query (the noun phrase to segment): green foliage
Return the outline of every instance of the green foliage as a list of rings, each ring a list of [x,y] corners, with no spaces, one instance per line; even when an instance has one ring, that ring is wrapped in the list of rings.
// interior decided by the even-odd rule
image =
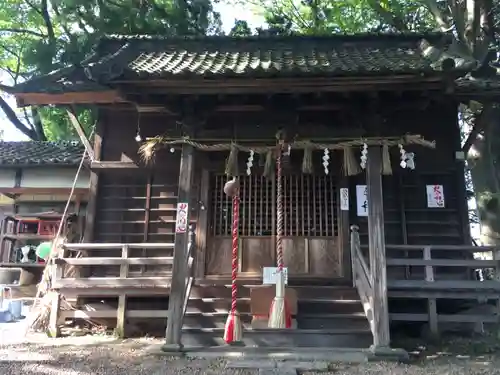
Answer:
[[[252,32],[247,22],[248,21],[236,20],[235,19],[235,23],[229,34],[229,35],[234,36],[240,36],[238,37],[248,36],[252,35]]]
[[[199,35],[220,33],[221,24],[219,15],[213,11],[211,0],[84,0],[2,0],[0,4],[0,63],[1,77],[7,77],[2,84],[14,84],[38,75],[47,73],[59,68],[80,63],[92,50],[96,43],[103,35],[114,34],[149,34],[169,36],[180,35]],[[33,139],[45,140],[72,139],[75,135],[68,123],[63,110],[51,106],[28,111],[28,116],[17,117],[9,116],[11,124]],[[81,114],[85,126],[90,128],[93,115],[87,108],[86,115]],[[2,101],[0,106],[5,109],[6,102]]]
[[[262,1],[258,0],[235,0],[235,2],[248,7],[249,3],[253,6],[255,13],[264,17],[270,33],[275,34],[313,34],[313,35],[346,33],[347,34],[377,31],[421,31],[435,28],[436,24],[432,15],[424,1],[412,0],[276,0]]]

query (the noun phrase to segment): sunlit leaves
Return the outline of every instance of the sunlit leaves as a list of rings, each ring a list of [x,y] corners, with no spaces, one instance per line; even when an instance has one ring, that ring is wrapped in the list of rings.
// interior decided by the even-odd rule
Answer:
[[[0,3],[0,67],[3,77],[10,77],[9,82],[1,83],[10,84],[28,79],[34,75],[46,73],[62,67],[78,64],[89,54],[100,37],[109,34],[150,34],[166,36],[211,34],[219,33],[221,26],[219,16],[213,12],[211,0],[152,0],[146,1],[124,0],[3,0]],[[38,110],[48,139],[59,139],[75,136],[65,120],[64,113],[52,107],[48,107]],[[12,123],[26,134],[32,129],[40,127],[40,122],[28,117],[23,131],[23,124],[18,122]],[[90,114],[82,117],[82,121],[90,121]]]

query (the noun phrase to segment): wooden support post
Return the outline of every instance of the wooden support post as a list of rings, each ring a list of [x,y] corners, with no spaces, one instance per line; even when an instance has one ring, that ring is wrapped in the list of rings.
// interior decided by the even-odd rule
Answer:
[[[340,204],[338,206],[339,228],[340,245],[343,253],[342,257],[343,261],[343,276],[347,279],[351,279],[353,287],[354,283],[353,272],[351,254],[350,233],[350,229],[349,210],[342,210]],[[347,189],[348,198],[350,201],[349,192],[349,176],[343,176],[340,181],[339,188],[339,193],[346,190],[340,190],[343,189]],[[339,201],[343,198],[339,196],[337,199]]]
[[[81,124],[74,113],[73,110],[67,109],[67,113],[71,123],[75,129],[81,141],[85,148],[90,159],[93,160],[95,159],[94,149],[93,149],[89,140],[85,133],[85,132]]]
[[[60,310],[60,305],[61,297],[59,293],[55,291],[51,291],[49,297],[51,302],[50,307],[49,325],[47,335],[52,338],[56,338],[60,336],[59,318]]]
[[[368,224],[370,265],[373,292],[374,349],[389,347],[390,343],[388,302],[387,297],[387,275],[386,262],[385,239],[382,181],[382,167],[381,148],[377,146],[369,148],[368,154],[367,173]]]
[[[165,351],[178,351],[182,349],[181,338],[181,334],[183,318],[183,308],[187,273],[186,260],[189,237],[189,231],[188,231],[190,207],[188,206],[186,213],[185,231],[178,233],[176,228],[173,264],[172,271],[171,293],[170,292],[166,334],[166,342],[162,349]],[[178,192],[178,205],[182,203],[189,204],[191,195],[192,180],[194,161],[194,147],[185,143],[182,147],[182,152],[180,164],[180,168]]]
[[[437,307],[435,298],[428,298],[428,304],[429,326],[431,336],[436,337],[439,335],[438,322]],[[430,265],[425,265],[425,280],[428,282],[433,282],[434,278],[433,267]],[[431,253],[431,249],[429,246],[425,246],[423,252],[423,256],[424,260],[430,261],[432,258]]]
[[[97,202],[98,173],[94,171],[91,171],[89,198],[87,204],[85,227],[84,238],[84,242],[92,242],[94,233],[94,223],[96,219],[95,214],[96,214]],[[101,124],[102,118],[97,124],[96,131],[94,137],[94,151],[96,160],[101,160],[101,155],[103,135],[104,128],[102,122]]]
[[[115,331],[115,335],[118,337],[123,338],[126,336],[126,299],[127,297],[124,293],[119,295],[117,311],[117,319]],[[127,278],[128,276],[129,267],[128,263],[123,263],[120,267],[120,278]],[[122,245],[122,259],[127,259],[128,257],[129,248],[127,244]]]
[[[98,189],[99,174],[95,171],[91,171],[89,194],[87,205],[83,238],[83,242],[89,243],[93,241],[94,235],[96,217],[98,194],[97,195]],[[100,117],[96,127],[96,131],[94,137],[94,156],[97,160],[101,160],[102,145],[104,134],[103,118]],[[78,267],[75,272],[77,277],[85,277],[89,275],[89,267]],[[88,256],[87,251],[83,250],[81,252],[84,256]]]
[[[497,247],[492,253],[493,253],[493,258],[496,262],[496,264],[494,270],[494,278],[496,281],[500,281],[500,252]],[[497,315],[500,316],[500,296],[498,296],[498,297],[495,301]],[[496,337],[500,338],[500,332],[498,332]]]

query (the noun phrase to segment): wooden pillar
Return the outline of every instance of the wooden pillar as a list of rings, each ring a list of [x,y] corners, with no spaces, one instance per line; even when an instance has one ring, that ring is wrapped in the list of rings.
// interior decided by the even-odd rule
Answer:
[[[368,226],[369,242],[369,250],[370,264],[373,292],[374,348],[381,348],[390,346],[389,321],[389,316],[387,294],[387,277],[386,262],[385,239],[382,181],[382,165],[381,148],[377,146],[369,148],[368,154],[367,171]]]
[[[338,206],[339,228],[340,245],[343,253],[343,277],[352,281],[352,285],[354,286],[354,282],[352,262],[353,260],[351,255],[350,229],[349,210],[342,210],[340,203]],[[341,193],[347,191],[347,195],[349,196],[349,176],[343,176],[340,181],[339,186],[339,201],[342,200]],[[349,203],[349,197],[348,199],[348,205]]]
[[[91,170],[89,196],[87,205],[85,225],[85,229],[83,238],[83,242],[92,242],[94,235],[94,225],[96,218],[97,199],[98,177],[98,172],[95,170]],[[103,135],[102,133],[104,129],[102,122],[106,117],[103,116],[99,116],[94,137],[94,160],[100,161],[102,157],[102,145]]]
[[[204,169],[201,176],[200,195],[200,202],[198,202],[199,209],[198,210],[198,216],[195,241],[196,245],[195,262],[195,278],[203,278],[205,275],[206,247],[207,247],[208,223],[208,209],[210,202],[210,177],[208,169]]]
[[[185,232],[175,234],[175,241],[171,288],[169,300],[169,305],[166,334],[166,342],[163,347],[164,351],[177,351],[182,348],[181,339],[181,333],[183,318],[183,307],[185,294],[187,271],[187,250],[189,239],[189,235],[188,226],[190,218],[190,207],[187,208],[187,223]],[[178,203],[185,203],[189,204],[190,200],[193,175],[194,157],[194,147],[185,143],[182,147],[182,152],[180,164],[180,168],[178,192]]]

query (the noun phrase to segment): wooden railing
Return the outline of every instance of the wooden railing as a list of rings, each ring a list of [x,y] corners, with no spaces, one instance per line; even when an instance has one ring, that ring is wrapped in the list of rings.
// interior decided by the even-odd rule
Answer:
[[[373,335],[375,335],[375,331],[373,315],[373,287],[372,283],[371,270],[362,253],[359,234],[359,227],[355,225],[351,225],[351,238],[350,242],[351,248],[351,257],[353,273],[353,278],[354,286],[357,288],[361,301]]]
[[[387,267],[411,267],[410,277],[403,280],[395,279],[388,281],[388,294],[389,298],[422,299],[427,299],[428,313],[390,313],[391,321],[413,321],[428,322],[431,333],[437,335],[439,331],[438,323],[442,322],[453,323],[474,323],[478,324],[499,322],[500,304],[500,259],[498,252],[498,248],[477,246],[430,245],[426,246],[418,245],[386,245],[387,252],[395,253],[400,251],[412,257],[391,257],[387,259]],[[436,299],[472,300],[484,302],[488,300],[495,300],[497,313],[467,314],[444,314],[438,313]],[[474,279],[474,274],[470,270],[488,270],[489,279],[485,280]],[[479,253],[488,254],[490,259],[475,259],[473,255]],[[465,254],[464,259],[457,259],[457,254]]]
[[[188,303],[193,282],[194,279],[193,274],[193,259],[192,255],[194,243],[194,226],[190,224],[189,229],[189,236],[187,250],[186,267],[187,269],[186,274],[186,278],[184,296],[184,300],[182,317],[184,318]]]
[[[126,302],[127,296],[153,295],[163,295],[168,296],[172,277],[171,272],[164,272],[162,276],[130,276],[129,266],[145,266],[150,265],[171,267],[173,263],[173,256],[155,257],[129,257],[129,251],[133,249],[168,249],[173,251],[174,243],[69,243],[63,245],[62,250],[54,260],[56,269],[53,281],[53,288],[65,291],[70,291],[79,296],[91,295],[96,296],[118,296],[118,307],[92,311],[82,310],[67,310],[58,312],[58,320],[69,318],[94,319],[99,318],[117,318],[116,330],[120,337],[124,335],[126,318],[168,318],[168,310],[131,310],[126,308]],[[120,266],[119,277],[63,277],[66,266],[80,267],[91,266],[95,267]],[[83,252],[106,251],[110,252],[117,251],[117,256],[93,257],[68,257],[69,252]],[[190,288],[192,283],[191,272],[193,261],[191,251],[193,240],[192,232],[190,232],[190,240],[186,262],[189,277],[186,281],[186,289]]]
[[[174,243],[69,243],[63,245],[63,251],[53,262],[58,265],[57,279],[53,281],[53,288],[58,289],[69,288],[74,289],[109,288],[131,288],[135,289],[146,288],[170,288],[171,274],[165,272],[165,276],[131,276],[129,270],[130,266],[164,265],[168,267],[173,264],[173,256],[157,257],[129,257],[129,250],[134,249],[173,249]],[[63,277],[63,267],[66,265],[81,267],[86,266],[99,267],[120,266],[120,272],[118,277],[111,277],[107,276],[99,277],[73,277],[69,278]],[[69,251],[76,251],[80,252],[85,251],[99,251],[116,252],[117,256],[93,257],[67,257]]]

